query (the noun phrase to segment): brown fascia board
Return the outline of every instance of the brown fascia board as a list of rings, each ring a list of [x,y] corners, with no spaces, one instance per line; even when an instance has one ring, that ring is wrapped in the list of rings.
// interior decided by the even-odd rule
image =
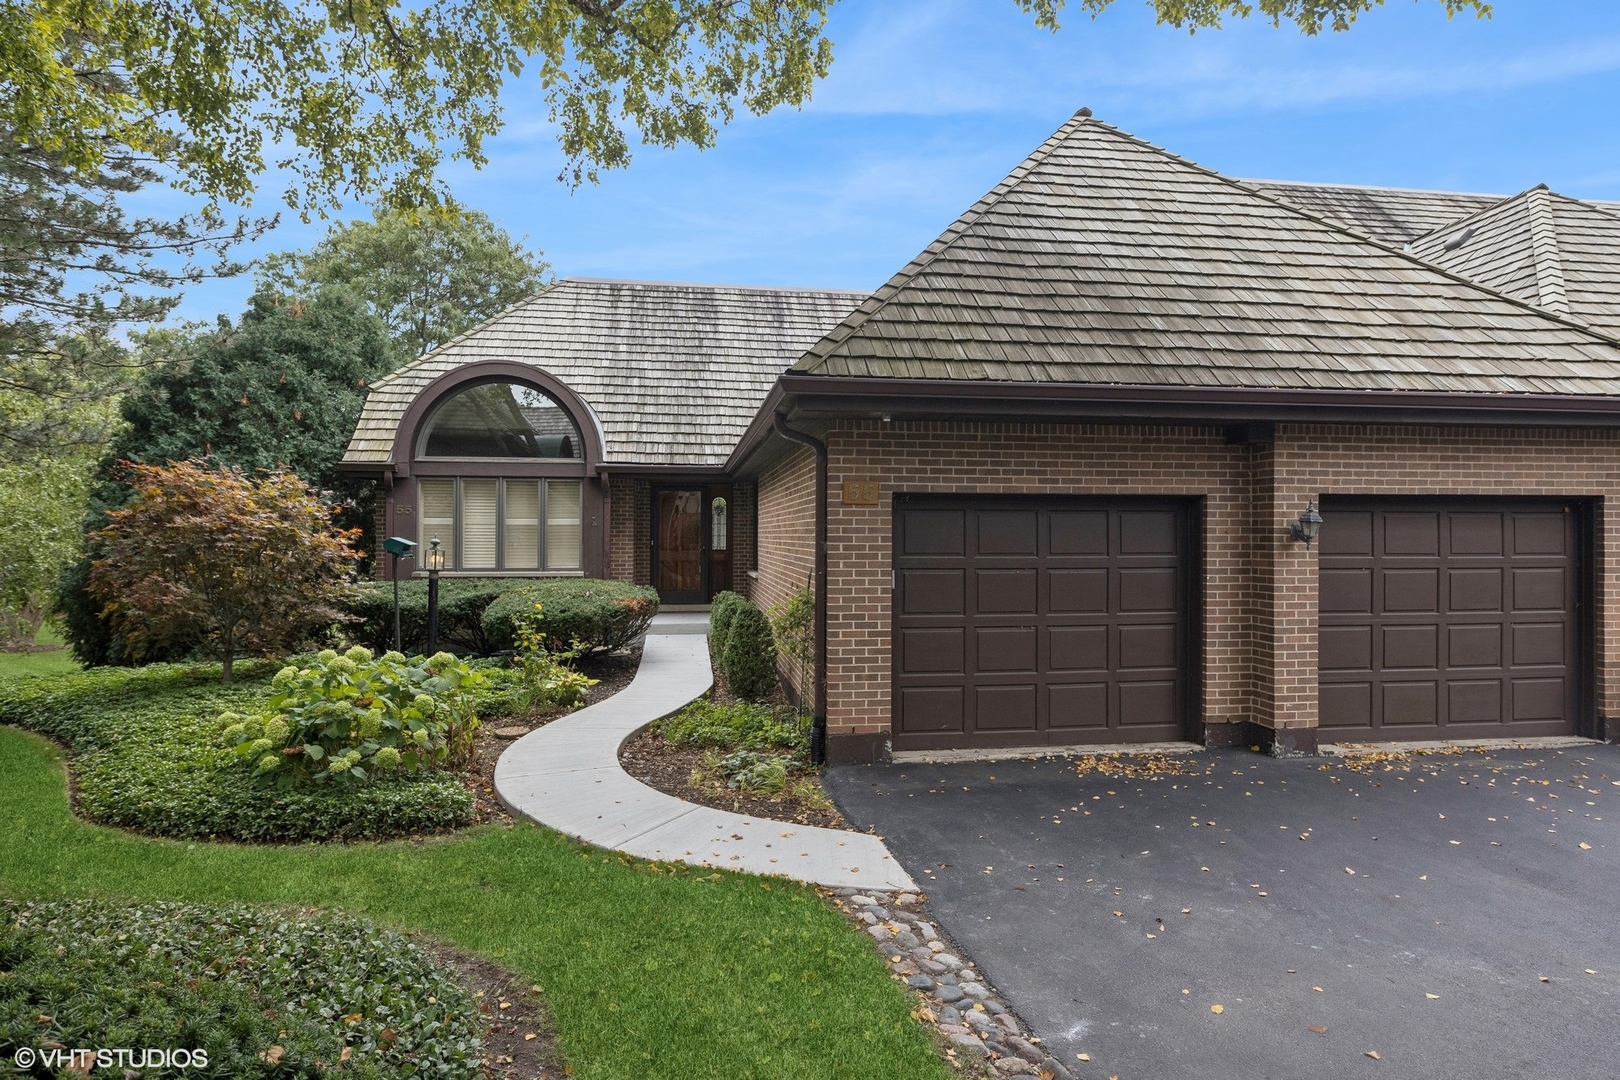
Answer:
[[[696,465],[655,463],[609,462],[597,462],[593,470],[598,474],[663,476],[709,478],[729,475],[729,468],[725,465]]]
[[[762,422],[768,433],[770,410],[779,390],[795,416],[834,418],[883,415],[926,418],[1132,419],[1226,424],[1247,421],[1277,421],[1588,427],[1620,426],[1620,396],[1401,391],[1361,391],[1003,382],[805,375],[785,373],[731,459],[735,463]]]

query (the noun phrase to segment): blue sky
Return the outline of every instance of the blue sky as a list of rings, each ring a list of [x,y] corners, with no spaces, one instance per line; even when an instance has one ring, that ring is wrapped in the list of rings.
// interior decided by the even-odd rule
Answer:
[[[1109,122],[1227,175],[1512,193],[1541,182],[1576,197],[1620,198],[1620,6],[1596,0],[1497,0],[1494,19],[1447,18],[1436,0],[1391,0],[1345,33],[1312,38],[1253,19],[1194,36],[1156,24],[1140,0],[1119,0],[1096,21],[1072,11],[1057,35],[1036,29],[1011,0],[842,0],[833,10],[829,31],[837,49],[832,73],[806,108],[736,121],[711,151],[640,149],[630,168],[572,192],[554,180],[562,160],[533,86],[514,86],[505,100],[510,126],[487,146],[491,162],[481,171],[455,167],[448,175],[456,195],[543,251],[560,275],[871,289],[898,269],[1083,104]],[[246,277],[197,285],[188,293],[179,317],[202,318],[239,311],[252,285]],[[308,246],[326,229],[285,215],[286,224],[255,247],[257,253]],[[273,180],[256,210],[272,209]]]

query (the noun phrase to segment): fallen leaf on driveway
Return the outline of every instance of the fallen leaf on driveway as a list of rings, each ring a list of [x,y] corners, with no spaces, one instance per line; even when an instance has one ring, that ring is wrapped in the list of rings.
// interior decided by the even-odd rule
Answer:
[[[1308,1027],[1308,1031],[1321,1035],[1327,1033],[1329,1029],[1326,1025],[1315,1025]]]
[[[1460,846],[1461,841],[1457,840],[1451,840],[1448,842],[1452,845],[1456,845]]]
[[[1123,917],[1123,911],[1116,910],[1111,913],[1117,917]]]
[[[1313,986],[1312,988],[1314,992],[1322,993],[1325,992],[1323,988],[1319,986]]]
[[[1350,868],[1346,867],[1345,870],[1346,873],[1353,876],[1356,874],[1356,871]]]
[[[1215,1004],[1211,1006],[1210,1012],[1219,1015],[1225,1012],[1224,1006],[1220,1004]]]
[[[1589,843],[1584,841],[1579,843],[1580,850],[1591,850],[1593,846]]]
[[[1376,1050],[1372,1050],[1365,1052],[1365,1056],[1366,1056],[1374,1060],[1381,1060],[1380,1054]]]
[[[1591,975],[1598,975],[1597,971],[1594,969],[1584,969],[1584,973]]]
[[[1078,1053],[1076,1056],[1079,1061],[1088,1062],[1091,1060],[1089,1054],[1085,1053]]]
[[[1432,993],[1425,992],[1425,998],[1432,1000],[1437,1000],[1439,997],[1439,995]]]
[[[1550,977],[1545,976],[1541,976],[1538,980],[1542,983],[1550,983]]]

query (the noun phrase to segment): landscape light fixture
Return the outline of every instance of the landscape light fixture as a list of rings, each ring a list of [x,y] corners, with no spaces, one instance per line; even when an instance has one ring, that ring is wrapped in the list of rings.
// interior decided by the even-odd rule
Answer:
[[[447,556],[439,538],[434,537],[429,540],[430,546],[429,551],[424,553],[422,563],[428,574],[428,614],[427,651],[430,656],[437,653],[438,614],[438,575],[445,568]]]
[[[1306,508],[1299,516],[1296,522],[1290,526],[1290,536],[1293,540],[1302,542],[1309,548],[1318,535],[1323,519],[1314,504],[1314,500],[1309,500]]]
[[[391,556],[391,576],[393,581],[394,603],[394,651],[401,651],[401,627],[398,570],[399,561],[403,558],[412,558],[418,543],[407,538],[395,536],[385,539],[383,546],[385,552]]]

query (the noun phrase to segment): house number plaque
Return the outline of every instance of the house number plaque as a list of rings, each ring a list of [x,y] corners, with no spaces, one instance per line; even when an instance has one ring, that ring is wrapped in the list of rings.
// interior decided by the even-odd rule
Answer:
[[[875,506],[879,504],[879,482],[869,480],[845,480],[842,486],[842,504],[856,506]]]

